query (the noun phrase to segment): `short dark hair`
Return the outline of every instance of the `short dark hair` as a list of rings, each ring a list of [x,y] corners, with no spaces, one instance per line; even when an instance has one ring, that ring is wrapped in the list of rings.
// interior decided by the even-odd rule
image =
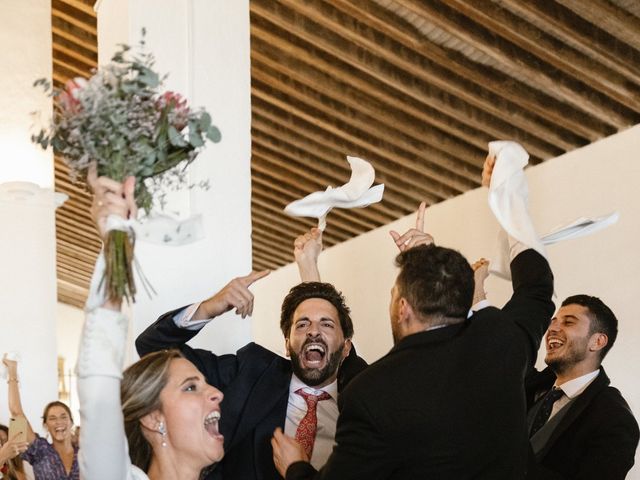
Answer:
[[[332,284],[320,282],[304,282],[292,287],[282,303],[280,326],[285,339],[289,337],[290,332],[293,320],[293,314],[298,306],[305,300],[317,298],[325,300],[331,303],[337,310],[343,334],[346,339],[352,338],[354,331],[349,307],[345,304],[345,299],[341,292],[337,291]]]
[[[457,251],[448,248],[431,245],[422,245],[402,252],[395,259],[395,265],[401,269],[397,279],[398,294],[406,300],[419,315],[428,317],[437,316],[456,318],[466,318],[472,303],[474,287],[474,277],[472,269],[465,257]]]
[[[594,296],[580,294],[568,297],[563,301],[561,306],[565,306],[575,304],[586,307],[590,314],[590,325],[589,334],[600,333],[607,335],[608,340],[607,344],[600,352],[600,359],[602,361],[613,345],[617,337],[618,331],[618,320],[610,308],[599,298]]]
[[[60,401],[52,401],[46,405],[43,412],[42,419],[43,423],[46,423],[47,416],[50,409],[57,406],[57,407],[61,407],[65,410],[68,415],[70,419],[72,424],[74,423],[72,414],[70,408],[64,403]]]

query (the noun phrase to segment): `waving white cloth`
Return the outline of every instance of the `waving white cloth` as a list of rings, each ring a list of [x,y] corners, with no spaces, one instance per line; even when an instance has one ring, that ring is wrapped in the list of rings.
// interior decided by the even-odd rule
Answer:
[[[489,190],[489,205],[503,229],[499,236],[498,252],[492,264],[491,273],[510,280],[509,258],[510,260],[508,241],[505,232],[528,247],[534,249],[547,258],[543,245],[550,245],[565,240],[587,236],[617,222],[619,215],[615,212],[605,216],[589,218],[581,217],[557,228],[541,238],[537,235],[528,210],[528,188],[523,169],[528,162],[529,155],[523,147],[517,143],[508,141],[497,141],[489,143],[489,153],[496,156],[496,161],[492,175]]]
[[[128,232],[134,232],[136,240],[165,245],[178,246],[191,243],[204,237],[201,215],[195,215],[184,220],[178,220],[168,216],[156,214],[139,219],[124,219],[116,215],[109,215],[107,218],[106,231],[118,230]],[[89,296],[86,302],[85,309],[89,311],[99,307],[103,304],[106,298],[105,285],[103,281],[105,268],[104,255],[102,251],[98,257],[90,285]],[[147,280],[143,277],[139,268],[134,268],[143,285],[148,284]]]
[[[369,162],[359,158],[347,156],[347,159],[351,167],[352,172],[349,182],[340,187],[334,188],[330,186],[324,191],[314,192],[299,200],[292,202],[285,207],[284,212],[291,216],[310,217],[319,218],[318,228],[324,230],[326,226],[326,216],[332,208],[347,208],[364,207],[382,200],[384,189],[384,183],[372,187],[375,177],[375,171]]]

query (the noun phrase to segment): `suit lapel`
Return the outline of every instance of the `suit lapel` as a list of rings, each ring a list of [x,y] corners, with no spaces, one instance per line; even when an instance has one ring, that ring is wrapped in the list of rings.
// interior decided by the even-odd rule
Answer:
[[[592,383],[568,406],[569,410],[556,427],[550,436],[548,441],[544,447],[538,454],[538,458],[543,458],[551,448],[555,442],[572,424],[588,406],[594,397],[598,395],[601,391],[609,385],[610,381],[601,366],[600,373]]]
[[[277,356],[256,380],[249,378],[241,385],[234,385],[234,391],[236,387],[240,393],[247,401],[237,403],[241,405],[229,405],[230,408],[238,407],[242,409],[234,412],[238,419],[236,428],[229,443],[229,449],[239,442],[250,432],[268,415],[272,412],[278,403],[282,403],[284,397],[284,408],[282,412],[278,412],[278,416],[283,416],[280,427],[284,427],[284,415],[286,415],[286,404],[291,376],[291,367],[290,362]],[[227,398],[223,406],[223,419],[224,417],[224,409]],[[234,400],[229,397],[230,402]]]

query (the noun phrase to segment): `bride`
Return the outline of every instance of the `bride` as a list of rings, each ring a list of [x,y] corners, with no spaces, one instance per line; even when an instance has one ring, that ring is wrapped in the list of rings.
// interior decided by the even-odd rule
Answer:
[[[161,351],[144,357],[122,373],[127,335],[128,320],[121,312],[121,302],[100,301],[94,306],[90,300],[87,305],[77,369],[82,424],[79,457],[81,477],[90,480],[111,480],[116,479],[139,480],[197,480],[204,468],[221,460],[224,454],[223,437],[218,430],[222,393],[207,383],[197,368],[176,350]],[[90,172],[88,180],[95,193],[92,213],[102,238],[106,236],[106,218],[110,213],[129,218],[136,215],[133,178],[129,178],[122,184]],[[98,259],[92,286],[97,285],[102,275],[103,263]]]

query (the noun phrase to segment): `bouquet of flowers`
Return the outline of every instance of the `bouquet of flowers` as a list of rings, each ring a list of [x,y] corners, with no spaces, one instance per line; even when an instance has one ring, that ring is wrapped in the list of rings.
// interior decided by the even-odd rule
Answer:
[[[90,166],[95,162],[99,176],[106,176],[121,182],[130,175],[136,178],[136,203],[148,213],[154,203],[162,203],[166,187],[174,188],[186,184],[185,168],[193,161],[208,139],[214,142],[220,141],[220,132],[212,123],[210,115],[204,110],[193,111],[178,93],[160,91],[163,79],[153,70],[154,60],[152,54],[144,52],[144,39],[140,44],[140,51],[135,55],[127,45],[121,46],[108,65],[102,67],[88,80],[77,78],[68,82],[63,89],[55,89],[46,79],[37,80],[34,85],[43,87],[54,99],[54,111],[50,125],[31,138],[44,149],[52,146],[63,157],[76,178],[85,179]],[[109,232],[104,248],[106,271],[104,281],[108,299],[135,301],[136,290],[132,270],[134,235],[130,226],[121,226]]]

